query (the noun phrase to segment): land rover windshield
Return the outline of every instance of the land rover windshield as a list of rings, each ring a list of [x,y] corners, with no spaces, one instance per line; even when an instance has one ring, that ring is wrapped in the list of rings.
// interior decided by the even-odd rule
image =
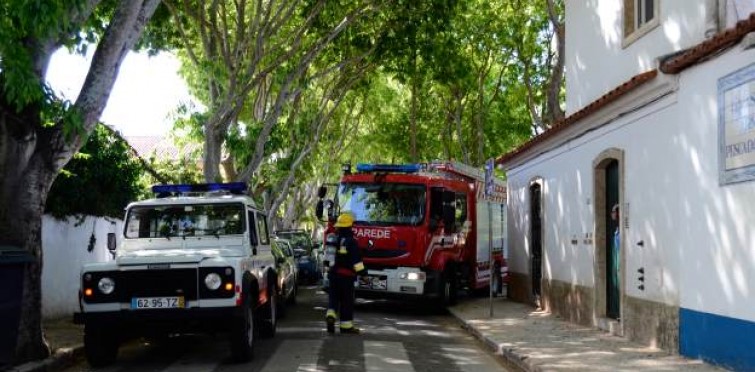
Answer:
[[[147,206],[135,206],[130,209],[127,215],[125,234],[126,238],[144,238],[202,236],[214,236],[218,238],[225,235],[236,235],[243,234],[245,229],[244,208],[243,204],[228,203],[224,204],[202,204]]]
[[[426,186],[419,184],[382,183],[342,183],[339,188],[338,199],[340,211],[349,211],[354,214],[356,223],[361,224],[390,226],[388,225],[420,225],[424,220],[426,205]]]

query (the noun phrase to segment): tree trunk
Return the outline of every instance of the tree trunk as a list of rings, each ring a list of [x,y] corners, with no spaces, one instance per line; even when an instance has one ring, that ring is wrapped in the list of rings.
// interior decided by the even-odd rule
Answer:
[[[18,247],[30,253],[34,259],[32,263],[25,266],[23,273],[22,292],[22,300],[16,347],[13,359],[14,364],[44,358],[50,355],[50,349],[43,337],[41,325],[42,302],[41,295],[42,254],[41,235],[41,224],[45,201],[55,175],[50,158],[43,158],[46,152],[38,150],[39,133],[27,131],[29,127],[10,122],[25,120],[10,114],[6,107],[0,107],[0,170],[4,176],[0,182],[0,244]],[[13,283],[3,283],[3,285],[13,285]]]
[[[220,176],[219,169],[221,162],[221,153],[224,136],[217,130],[217,126],[209,124],[205,126],[205,134],[203,172],[205,181],[209,183],[220,181]]]
[[[412,78],[411,94],[410,121],[410,156],[412,162],[416,162],[418,157],[417,144],[417,80],[416,76]]]
[[[59,122],[52,126],[42,126],[43,108],[41,103],[23,103],[23,107],[19,109],[19,102],[10,101],[8,92],[3,89],[3,72],[0,70],[0,244],[20,247],[32,255],[34,260],[24,268],[21,313],[13,360],[14,364],[47,357],[50,353],[41,328],[42,300],[41,295],[42,255],[41,226],[47,195],[56,176],[83,144],[87,135],[93,131],[105,106],[122,61],[126,54],[133,46],[158,5],[160,0],[144,0],[119,3],[97,48],[88,74],[73,108],[80,117],[83,134],[75,131],[69,136],[65,136],[64,123]],[[45,70],[56,41],[64,38],[63,34],[51,36],[49,40],[32,40],[24,45],[34,60],[36,77],[40,82],[44,81]],[[91,12],[97,2],[93,1],[85,7],[77,8],[72,15],[84,17]]]
[[[554,29],[554,35],[556,42],[556,61],[550,72],[551,76],[548,82],[546,94],[546,120],[548,125],[551,126],[564,118],[565,114],[560,105],[560,94],[563,83],[565,52],[565,26],[559,15],[553,0],[547,0],[548,13],[551,25]]]

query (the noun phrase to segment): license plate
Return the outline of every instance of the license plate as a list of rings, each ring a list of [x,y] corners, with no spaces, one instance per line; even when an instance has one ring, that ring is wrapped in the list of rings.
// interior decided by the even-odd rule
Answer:
[[[366,276],[359,278],[359,287],[361,288],[377,290],[387,290],[387,280],[376,276]]]
[[[181,308],[185,308],[184,297],[154,297],[132,298],[131,305],[131,309],[160,309]]]

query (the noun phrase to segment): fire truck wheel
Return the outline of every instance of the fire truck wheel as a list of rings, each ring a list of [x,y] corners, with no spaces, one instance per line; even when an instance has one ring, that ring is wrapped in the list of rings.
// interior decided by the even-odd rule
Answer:
[[[118,341],[115,337],[118,333],[111,330],[103,325],[95,323],[88,323],[85,325],[84,336],[85,355],[89,364],[93,367],[103,367],[111,364],[116,361],[119,346]]]
[[[445,307],[454,305],[457,303],[458,285],[454,268],[447,268],[440,277],[441,280],[439,288],[439,295],[438,297],[442,306]]]
[[[235,326],[230,333],[230,345],[233,359],[238,362],[245,362],[252,359],[256,338],[255,316],[253,306],[251,305],[250,296],[246,294],[243,309],[243,314],[235,320],[236,322]]]

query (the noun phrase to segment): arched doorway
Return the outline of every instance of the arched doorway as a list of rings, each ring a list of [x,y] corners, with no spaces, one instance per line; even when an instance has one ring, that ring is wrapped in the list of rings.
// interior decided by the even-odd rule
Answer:
[[[532,182],[529,189],[530,197],[530,232],[531,250],[530,271],[531,277],[532,297],[536,306],[541,307],[542,287],[542,258],[543,254],[542,239],[542,185],[539,180]]]
[[[594,246],[595,258],[594,272],[595,276],[595,318],[618,322],[621,318],[624,281],[623,277],[624,256],[621,245],[622,230],[621,221],[623,200],[624,174],[624,152],[619,149],[609,149],[602,152],[593,162],[594,176],[593,198],[594,202],[595,234]],[[616,219],[612,218],[611,212],[614,208],[618,208],[618,215]]]
[[[619,253],[620,245],[617,236],[619,229],[619,222],[614,211],[619,208],[619,180],[618,161],[614,159],[609,161],[605,169],[605,181],[606,187],[605,191],[606,205],[605,217],[606,231],[607,238],[604,246],[606,257],[606,317],[614,319],[620,319],[620,304],[621,300],[620,281],[619,277],[620,273],[619,267],[621,262]]]

